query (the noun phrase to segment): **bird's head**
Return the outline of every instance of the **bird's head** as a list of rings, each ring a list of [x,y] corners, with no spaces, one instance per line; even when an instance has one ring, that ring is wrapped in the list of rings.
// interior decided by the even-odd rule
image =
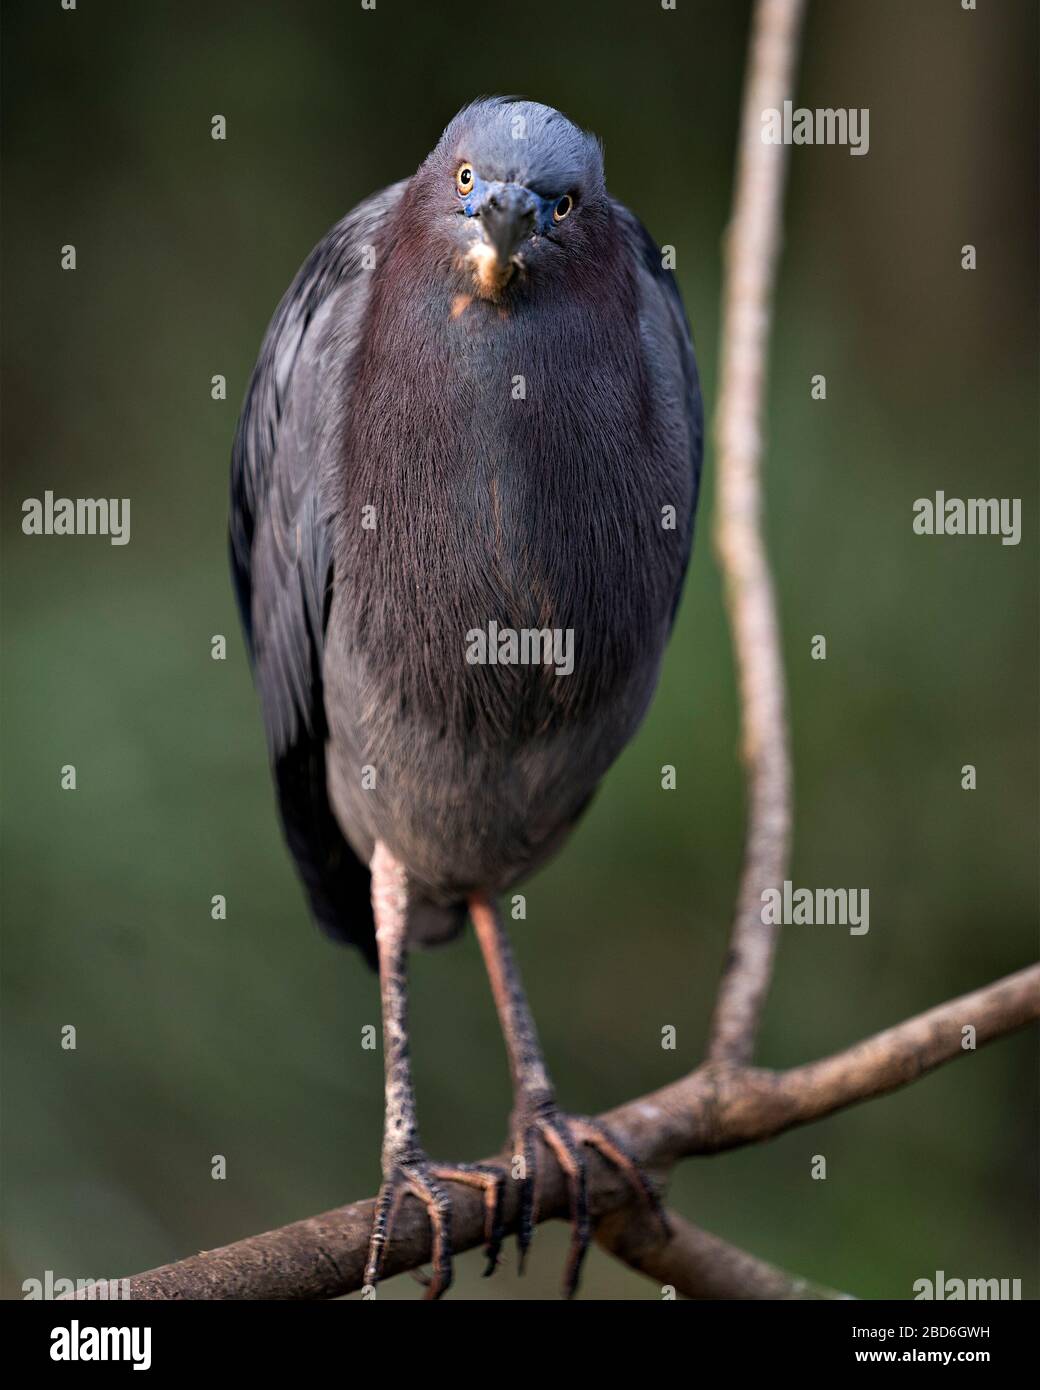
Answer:
[[[593,262],[608,217],[601,145],[554,109],[537,103],[509,98],[486,98],[468,105],[453,119],[415,178],[420,188],[427,233],[447,255],[451,271],[458,277],[460,294],[497,301],[511,284],[554,278],[567,261]]]

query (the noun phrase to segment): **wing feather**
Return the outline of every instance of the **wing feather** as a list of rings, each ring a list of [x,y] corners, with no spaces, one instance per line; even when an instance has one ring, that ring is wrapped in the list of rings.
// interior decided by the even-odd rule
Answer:
[[[692,481],[689,515],[685,520],[685,559],[678,580],[672,611],[673,623],[682,590],[691,549],[693,524],[696,513],[703,457],[703,405],[692,337],[675,274],[664,267],[661,250],[640,220],[618,201],[611,203],[636,258],[639,279],[641,331],[647,365],[653,379],[655,396],[663,421],[685,431]]]
[[[233,447],[229,531],[232,572],[265,726],[283,826],[317,919],[333,936],[355,943],[374,962],[374,935],[369,898],[369,872],[345,842],[327,798],[325,757],[326,724],[322,680],[326,616],[333,564],[332,523],[322,503],[321,478],[329,412],[347,409],[351,378],[349,358],[359,336],[368,296],[368,274],[362,263],[364,249],[375,244],[385,221],[404,189],[402,182],[359,205],[315,247],[282,300],[267,331],[248,388]]]

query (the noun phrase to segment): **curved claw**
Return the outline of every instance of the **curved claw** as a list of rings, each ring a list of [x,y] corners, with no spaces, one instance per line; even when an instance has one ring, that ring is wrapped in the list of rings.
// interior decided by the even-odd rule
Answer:
[[[486,1252],[488,1262],[485,1275],[492,1273],[497,1266],[503,1235],[501,1215],[505,1180],[503,1174],[487,1165],[477,1164],[441,1165],[422,1159],[410,1159],[395,1164],[387,1174],[378,1196],[364,1279],[365,1286],[374,1290],[382,1275],[386,1252],[393,1238],[393,1228],[404,1196],[411,1195],[425,1207],[431,1225],[431,1277],[417,1276],[426,1288],[425,1299],[440,1299],[452,1283],[452,1252],[450,1234],[452,1201],[440,1182],[456,1182],[481,1188],[484,1194]]]
[[[540,1129],[542,1136],[555,1155],[567,1179],[569,1209],[572,1229],[572,1236],[562,1284],[563,1296],[569,1299],[575,1295],[591,1234],[588,1208],[587,1185],[587,1166],[569,1126],[574,1122],[558,1114],[541,1122]]]
[[[446,1179],[482,1189],[483,1193],[485,1218],[484,1227],[486,1265],[482,1277],[489,1277],[497,1267],[504,1235],[502,1214],[505,1186],[505,1175],[498,1169],[488,1164],[475,1163],[436,1168],[438,1175]]]
[[[587,1164],[581,1148],[590,1146],[626,1177],[638,1196],[658,1218],[665,1238],[670,1235],[657,1193],[635,1160],[621,1143],[595,1120],[563,1114],[553,1105],[541,1104],[533,1115],[525,1116],[518,1127],[523,1165],[517,1238],[520,1251],[519,1269],[522,1274],[533,1233],[537,1208],[538,1170],[535,1141],[540,1138],[553,1153],[566,1177],[572,1236],[562,1283],[563,1296],[569,1299],[576,1293],[591,1236],[587,1180]]]
[[[386,1251],[393,1238],[393,1229],[404,1197],[410,1194],[423,1204],[430,1220],[432,1240],[431,1261],[433,1273],[427,1284],[426,1299],[438,1299],[452,1283],[452,1267],[449,1230],[451,1205],[448,1195],[437,1183],[434,1166],[423,1160],[397,1163],[387,1175],[378,1196],[365,1273],[365,1286],[374,1290],[382,1275]]]
[[[573,1121],[579,1132],[580,1142],[595,1149],[602,1157],[625,1176],[645,1206],[655,1217],[659,1225],[662,1241],[666,1242],[671,1239],[672,1235],[660,1197],[656,1189],[628,1148],[600,1122],[584,1117],[580,1117]]]
[[[518,1270],[520,1274],[524,1273],[528,1251],[533,1237],[536,1205],[535,1180],[537,1170],[536,1147],[536,1127],[530,1126],[525,1130],[521,1144],[522,1176],[520,1180],[519,1207],[517,1238],[519,1253]]]

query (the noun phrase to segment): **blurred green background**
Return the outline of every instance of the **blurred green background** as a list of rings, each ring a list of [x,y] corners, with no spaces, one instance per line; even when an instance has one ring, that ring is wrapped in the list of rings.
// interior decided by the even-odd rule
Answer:
[[[308,249],[360,198],[415,169],[457,107],[481,92],[518,92],[557,105],[604,138],[610,187],[676,252],[710,411],[717,382],[721,239],[727,218],[749,8],[726,0],[662,9],[657,0],[425,4],[413,0],[174,3],[44,1],[4,5],[4,1058],[3,1273],[7,1298],[31,1275],[121,1276],[370,1194],[379,1182],[382,1054],[360,1048],[361,1027],[379,1020],[375,977],[313,929],[280,835],[224,556],[228,455],[239,404],[267,319]],[[954,0],[813,5],[797,97],[806,105],[870,107],[870,153],[811,147],[793,151],[769,393],[768,531],[781,597],[797,782],[796,884],[870,888],[870,935],[787,928],[759,1052],[766,1066],[805,1061],[1029,962],[1037,952],[1036,10],[1029,2],[962,10]],[[708,529],[714,488],[709,450],[697,550],[657,702],[568,847],[528,888],[528,921],[515,927],[517,950],[563,1103],[591,1113],[668,1081],[700,1059],[734,898],[744,820],[732,664]],[[1024,1034],[998,1043],[903,1092],[767,1145],[682,1166],[671,1196],[687,1217],[773,1261],[863,1297],[907,1297],[920,1276],[1015,1277],[1036,1297],[1034,1040]],[[472,1158],[499,1146],[509,1102],[504,1056],[474,940],[414,960],[413,1027],[421,1125],[433,1155]],[[54,493],[132,498],[132,543],[22,536],[21,500]],[[935,493],[1023,498],[1023,543],[914,536],[911,504]],[[552,1297],[567,1234],[556,1225],[539,1234],[529,1276],[480,1281],[476,1254],[460,1259],[455,1297]],[[657,1298],[654,1286],[593,1252],[584,1297]],[[677,765],[678,790],[660,790],[661,764]],[[978,766],[978,790],[960,789],[962,764]],[[77,245],[78,269],[58,269],[63,244]],[[809,1179],[813,1154],[828,1156],[827,1181]],[[823,372],[828,400],[810,400],[810,375]],[[210,919],[212,894],[227,895],[227,921]],[[209,658],[215,633],[228,636],[228,661]],[[827,635],[827,661],[810,660],[812,635]],[[228,140],[210,139],[212,114],[227,116]],[[210,399],[213,374],[227,375],[228,400]],[[59,790],[64,763],[76,764],[77,790]],[[395,1280],[384,1295],[417,1297],[412,1281]],[[965,242],[979,248],[975,272],[960,269]],[[211,1155],[227,1156],[227,1180],[210,1178]],[[678,1027],[677,1052],[659,1045],[666,1024]],[[59,1046],[65,1024],[78,1030],[76,1051]]]

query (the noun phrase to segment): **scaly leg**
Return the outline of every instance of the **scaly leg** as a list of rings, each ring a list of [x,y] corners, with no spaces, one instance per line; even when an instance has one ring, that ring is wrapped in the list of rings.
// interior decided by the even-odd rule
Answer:
[[[374,1289],[379,1279],[402,1200],[410,1194],[421,1202],[428,1214],[432,1232],[432,1276],[428,1283],[426,1298],[437,1298],[448,1289],[452,1278],[450,1221],[451,1201],[441,1182],[454,1181],[483,1189],[489,1274],[494,1269],[501,1240],[501,1204],[504,1175],[484,1165],[443,1165],[431,1163],[419,1144],[407,1027],[407,879],[404,869],[382,843],[377,843],[371,863],[373,904],[380,975],[385,1073],[386,1110],[382,1156],[383,1182],[377,1202],[364,1283]]]
[[[495,903],[483,895],[473,895],[468,906],[486,966],[507,1048],[514,1089],[514,1109],[510,1124],[512,1141],[522,1166],[518,1238],[521,1273],[533,1232],[538,1201],[538,1160],[536,1142],[539,1137],[555,1155],[567,1178],[572,1232],[572,1239],[563,1281],[563,1294],[569,1298],[575,1293],[590,1237],[586,1166],[582,1146],[592,1147],[627,1177],[637,1194],[664,1220],[657,1194],[635,1161],[601,1125],[587,1118],[570,1116],[559,1111],[511,947]]]

